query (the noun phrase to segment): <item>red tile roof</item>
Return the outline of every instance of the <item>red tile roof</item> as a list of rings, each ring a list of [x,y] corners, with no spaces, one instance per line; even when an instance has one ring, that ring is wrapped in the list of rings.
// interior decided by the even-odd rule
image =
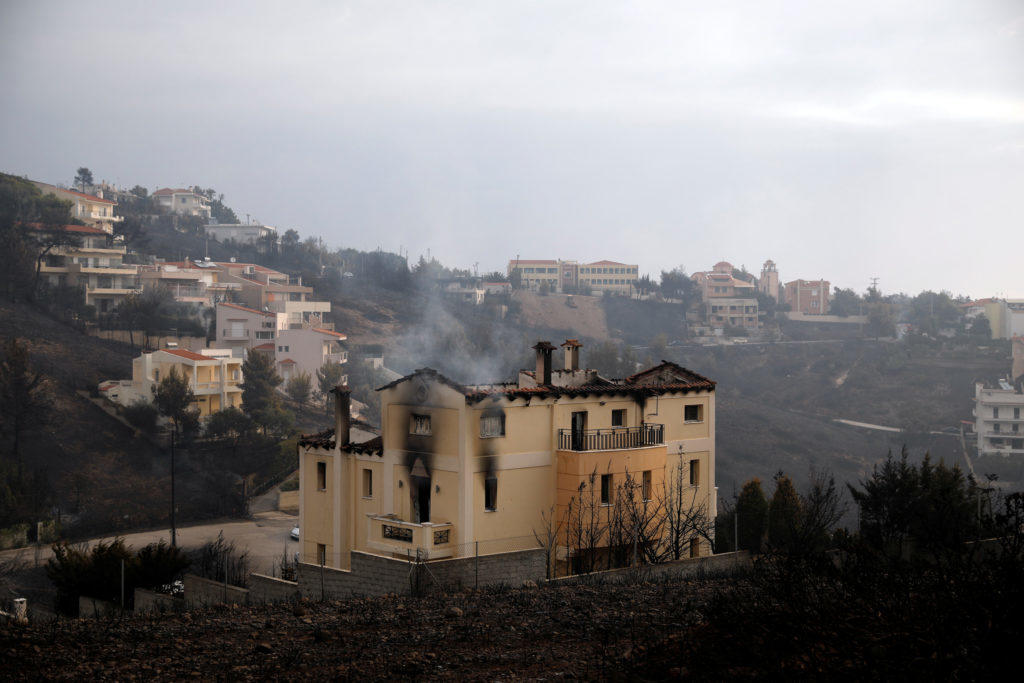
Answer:
[[[67,225],[57,226],[47,225],[38,222],[34,223],[23,223],[22,225],[26,226],[32,229],[44,232],[58,230],[65,232],[71,232],[83,234],[108,236],[109,234],[101,229],[91,226],[65,224]]]
[[[278,362],[281,364],[286,364],[293,365],[297,363],[294,360],[287,358],[280,361]]]
[[[272,351],[275,349],[275,345],[272,343],[263,343],[252,347],[252,350],[258,350],[263,351],[267,350]]]
[[[320,328],[311,328],[316,332],[337,337],[341,339],[347,339],[347,335],[333,331]]]
[[[276,313],[261,311],[232,303],[220,302],[218,306],[224,306],[243,311],[258,314],[269,317],[276,317]]]
[[[207,356],[183,349],[162,349],[162,351],[187,359],[200,361],[211,360],[215,360],[213,357]]]
[[[55,188],[61,191],[75,196],[95,202],[104,203],[113,205],[117,205],[115,201],[102,198],[73,190],[61,188]]]
[[[619,266],[632,265],[634,264],[628,264],[607,260],[598,261],[586,264],[584,264],[590,266],[601,265],[615,265]]]

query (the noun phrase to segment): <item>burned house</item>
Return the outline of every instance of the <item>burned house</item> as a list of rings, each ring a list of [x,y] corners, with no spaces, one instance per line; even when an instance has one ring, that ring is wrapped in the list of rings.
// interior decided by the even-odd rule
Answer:
[[[552,368],[556,347],[545,341],[535,345],[536,367],[520,372],[517,382],[462,386],[427,367],[380,387],[382,425],[381,436],[360,444],[349,439],[348,389],[336,388],[336,428],[300,439],[300,513],[302,562],[348,570],[352,551],[395,557],[430,560],[517,550],[514,539],[521,539],[523,547],[537,547],[534,533],[542,525],[542,513],[559,520],[567,516],[574,500],[588,487],[604,509],[628,476],[642,485],[643,496],[652,497],[674,476],[685,485],[690,503],[700,505],[713,517],[717,504],[715,482],[715,382],[667,361],[625,379],[608,379],[580,366],[581,343],[568,339],[563,345],[564,367]],[[687,555],[709,554],[707,538],[688,539]],[[562,561],[574,551],[567,544],[560,551]]]

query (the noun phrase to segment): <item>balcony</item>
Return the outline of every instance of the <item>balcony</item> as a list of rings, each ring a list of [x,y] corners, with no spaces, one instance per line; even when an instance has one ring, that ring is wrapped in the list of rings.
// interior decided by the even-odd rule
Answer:
[[[367,546],[376,551],[405,556],[418,556],[423,559],[440,559],[454,556],[456,547],[455,543],[454,526],[451,522],[425,523],[404,522],[393,515],[368,515]]]
[[[227,340],[245,340],[249,339],[250,331],[248,328],[226,328],[222,330],[221,338]]]
[[[325,362],[331,363],[342,364],[346,363],[348,359],[348,352],[338,352],[336,353],[330,353],[325,355]]]
[[[604,429],[586,430],[560,429],[558,433],[559,450],[584,452],[609,450],[632,449],[664,445],[664,425],[648,423],[637,427],[616,427]]]

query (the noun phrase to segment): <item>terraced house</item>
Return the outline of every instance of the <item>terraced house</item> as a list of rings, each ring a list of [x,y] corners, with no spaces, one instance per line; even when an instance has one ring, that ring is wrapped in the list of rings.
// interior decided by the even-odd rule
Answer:
[[[381,436],[362,443],[350,443],[347,388],[336,388],[336,428],[300,440],[300,500],[302,562],[349,570],[353,551],[400,558],[441,559],[511,551],[538,545],[534,532],[542,534],[551,523],[565,529],[586,499],[594,504],[587,512],[605,524],[627,482],[644,502],[655,500],[675,481],[682,487],[675,492],[688,508],[701,508],[711,522],[716,508],[715,467],[715,382],[668,361],[625,379],[612,380],[580,367],[581,343],[568,339],[562,346],[566,361],[561,369],[552,369],[553,345],[540,341],[535,347],[536,367],[521,371],[516,382],[462,386],[427,367],[380,388],[382,423]],[[577,559],[585,549],[562,532],[548,549],[563,566]],[[684,538],[686,556],[710,554],[709,536]],[[604,531],[597,545],[612,546],[615,538]]]

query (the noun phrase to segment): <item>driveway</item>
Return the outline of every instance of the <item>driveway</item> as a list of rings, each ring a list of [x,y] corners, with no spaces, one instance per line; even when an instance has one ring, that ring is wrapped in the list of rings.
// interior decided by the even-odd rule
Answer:
[[[290,529],[298,523],[298,517],[274,511],[257,513],[252,520],[224,520],[216,522],[177,528],[177,544],[185,549],[199,546],[223,532],[226,541],[233,541],[239,549],[249,550],[251,571],[269,574],[286,552],[290,560],[299,549],[299,544],[289,538]],[[53,554],[49,544],[37,548],[32,547],[0,551],[0,564],[13,560],[32,566],[45,563]],[[115,536],[105,536],[84,542],[90,544],[100,541],[111,541],[116,538],[123,538],[128,545],[136,549],[163,540],[170,542],[170,529],[163,529]]]

